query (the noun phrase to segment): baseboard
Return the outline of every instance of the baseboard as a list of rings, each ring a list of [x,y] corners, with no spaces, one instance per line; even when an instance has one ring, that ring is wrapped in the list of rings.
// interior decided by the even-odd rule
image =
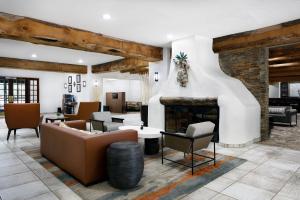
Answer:
[[[219,145],[225,148],[240,148],[249,146],[254,143],[261,141],[261,137],[257,138],[256,138],[252,140],[245,143],[239,144],[229,144],[219,143]]]

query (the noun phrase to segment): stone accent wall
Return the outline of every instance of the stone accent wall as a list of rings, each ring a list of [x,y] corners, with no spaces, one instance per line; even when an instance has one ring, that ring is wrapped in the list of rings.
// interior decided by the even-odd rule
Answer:
[[[250,49],[245,49],[233,51],[229,51],[223,52],[219,54],[219,62],[222,70],[228,75],[235,78],[240,79],[248,89],[257,99],[261,106],[261,138],[264,139],[268,137],[269,128],[268,109],[268,99],[269,81],[268,58],[268,48],[248,48]]]

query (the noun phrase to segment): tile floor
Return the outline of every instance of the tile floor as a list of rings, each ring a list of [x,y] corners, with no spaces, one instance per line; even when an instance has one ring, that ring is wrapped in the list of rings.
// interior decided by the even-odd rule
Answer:
[[[242,148],[223,148],[217,145],[217,152],[223,154],[235,156],[249,160],[235,169],[220,177],[198,190],[185,197],[184,200],[231,200],[235,199],[246,200],[300,200],[300,151],[293,150],[280,147],[276,147],[259,144],[255,144]],[[77,195],[31,158],[20,149],[21,147],[39,144],[39,139],[35,138],[35,132],[28,129],[18,130],[16,140],[12,135],[9,142],[6,141],[6,137],[7,131],[4,120],[0,118],[0,195],[3,200],[21,199],[50,200],[61,199],[72,200],[81,199]]]

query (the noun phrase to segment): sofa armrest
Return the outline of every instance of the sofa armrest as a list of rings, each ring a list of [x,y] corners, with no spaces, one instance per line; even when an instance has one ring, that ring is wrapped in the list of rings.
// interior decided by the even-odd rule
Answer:
[[[112,117],[112,122],[114,122],[123,123],[124,119],[122,118]]]
[[[72,128],[74,128],[82,130],[86,130],[86,122],[83,120],[76,120],[72,121],[69,121],[65,122],[66,125]]]

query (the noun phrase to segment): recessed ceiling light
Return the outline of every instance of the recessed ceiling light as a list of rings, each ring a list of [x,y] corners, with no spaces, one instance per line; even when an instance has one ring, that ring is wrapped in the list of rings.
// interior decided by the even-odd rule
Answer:
[[[103,14],[102,17],[104,20],[110,20],[111,19],[111,15],[109,14]]]
[[[80,59],[79,58],[78,63],[83,63],[83,61],[84,60]]]
[[[172,40],[174,38],[172,34],[167,34],[167,39]]]
[[[31,56],[32,58],[36,58],[38,56],[36,54],[32,54]]]

